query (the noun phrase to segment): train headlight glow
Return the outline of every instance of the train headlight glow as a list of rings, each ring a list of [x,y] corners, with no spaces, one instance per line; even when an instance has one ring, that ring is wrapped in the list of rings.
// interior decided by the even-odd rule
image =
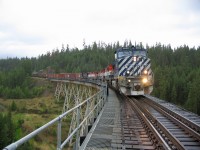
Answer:
[[[128,82],[130,83],[131,81],[129,78]]]
[[[147,81],[147,78],[143,78],[142,81],[144,84],[147,83],[148,79]]]
[[[148,73],[147,70],[144,70],[144,74],[147,74]]]
[[[134,56],[133,59],[134,62],[138,61],[137,60],[136,56]]]

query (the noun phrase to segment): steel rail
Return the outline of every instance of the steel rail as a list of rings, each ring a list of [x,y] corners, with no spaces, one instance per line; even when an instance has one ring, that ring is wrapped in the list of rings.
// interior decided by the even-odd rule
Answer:
[[[161,136],[152,124],[148,119],[145,114],[141,111],[135,102],[134,102],[130,99],[128,98],[129,101],[139,115],[145,123],[156,138],[159,143],[159,148],[163,147],[163,148],[167,150],[171,150],[171,149],[167,143],[166,142]]]
[[[160,135],[153,125],[152,124],[147,118],[144,114],[139,108],[130,98],[126,96],[121,92],[112,86],[110,84],[109,87],[115,91],[118,97],[120,97],[120,99],[127,101],[132,108],[131,107],[132,111],[133,111],[138,115],[138,119],[142,122],[144,129],[147,133],[150,138],[151,138],[151,142],[152,142],[156,149],[160,149],[171,150],[171,149],[165,141]]]
[[[164,110],[158,106],[151,103],[145,100],[144,99],[145,103],[146,103],[150,105],[150,106],[154,108],[162,114],[163,114],[168,117],[168,118],[174,122],[180,126],[178,127],[181,127],[183,129],[198,140],[200,141],[200,134],[193,130],[189,127],[183,123],[179,120],[175,118],[175,117],[170,114],[166,112],[164,111],[166,110]]]
[[[175,147],[180,150],[185,150],[185,148],[183,144],[175,137],[171,134],[163,124],[157,119],[146,109],[142,106],[141,105],[138,101],[134,99],[134,101],[138,106],[145,114],[146,116],[147,114],[147,119],[148,117],[150,121],[154,124],[158,126],[158,128],[160,128],[164,134],[168,137]]]
[[[145,97],[149,100],[155,105],[161,108],[173,116],[179,120],[182,120],[180,121],[186,124],[186,125],[193,129],[195,129],[195,131],[200,132],[200,126],[195,123],[192,121],[186,118],[178,113],[171,110],[165,107],[158,103],[157,103],[148,97]]]

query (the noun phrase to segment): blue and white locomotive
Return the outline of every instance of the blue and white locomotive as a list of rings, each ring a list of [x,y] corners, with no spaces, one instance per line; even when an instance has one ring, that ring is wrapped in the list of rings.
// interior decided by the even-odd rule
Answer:
[[[153,88],[154,79],[152,70],[151,69],[151,65],[150,60],[147,55],[147,50],[142,48],[137,48],[133,46],[132,47],[124,48],[119,48],[115,53],[115,59],[114,76],[114,80],[112,80],[112,85],[119,89],[120,91],[126,95],[132,96],[137,95],[149,94],[152,92]]]

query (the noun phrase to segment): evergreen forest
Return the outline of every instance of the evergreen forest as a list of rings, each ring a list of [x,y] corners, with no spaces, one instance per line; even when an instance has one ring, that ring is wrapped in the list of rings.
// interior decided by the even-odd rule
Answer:
[[[127,47],[132,45],[131,41],[120,44],[119,42],[106,44],[103,42],[94,42],[90,45],[84,45],[84,49],[72,48],[68,46],[62,45],[61,49],[55,49],[37,57],[27,58],[14,58],[0,59],[0,98],[6,99],[11,98],[19,99],[22,98],[32,98],[39,95],[43,89],[33,87],[31,79],[32,73],[50,67],[55,70],[56,73],[65,72],[87,72],[100,70],[104,68],[109,64],[114,63],[114,51],[121,46]],[[172,49],[170,45],[164,45],[157,43],[156,45],[152,46],[145,45],[148,51],[148,55],[151,60],[152,68],[154,75],[154,89],[152,95],[173,103],[200,115],[200,91],[199,93],[200,85],[200,46],[197,48],[190,48],[186,45],[185,45]],[[4,123],[7,122],[12,130],[16,129],[20,125],[19,121],[15,126],[12,122],[10,113],[4,115],[0,114],[0,125],[1,131],[6,133],[0,133],[0,146],[7,144],[16,139],[16,138]],[[1,136],[8,134],[10,140],[6,141],[1,141],[4,137]],[[143,46],[141,42],[138,46]]]

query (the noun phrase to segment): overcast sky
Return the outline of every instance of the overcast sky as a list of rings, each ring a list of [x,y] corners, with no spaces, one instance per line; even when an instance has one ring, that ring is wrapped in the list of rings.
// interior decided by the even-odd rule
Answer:
[[[83,40],[84,38],[87,45],[95,41],[102,41],[106,43],[113,43],[119,40],[121,44],[126,40],[130,40],[133,42],[141,42],[144,44],[155,45],[157,41],[166,44],[171,44],[172,47],[176,47],[185,44],[196,47],[200,46],[200,0],[0,0],[0,58],[15,57],[36,56],[43,54],[56,48],[60,49],[62,44],[67,45],[68,43],[71,48],[76,47],[83,49]]]

